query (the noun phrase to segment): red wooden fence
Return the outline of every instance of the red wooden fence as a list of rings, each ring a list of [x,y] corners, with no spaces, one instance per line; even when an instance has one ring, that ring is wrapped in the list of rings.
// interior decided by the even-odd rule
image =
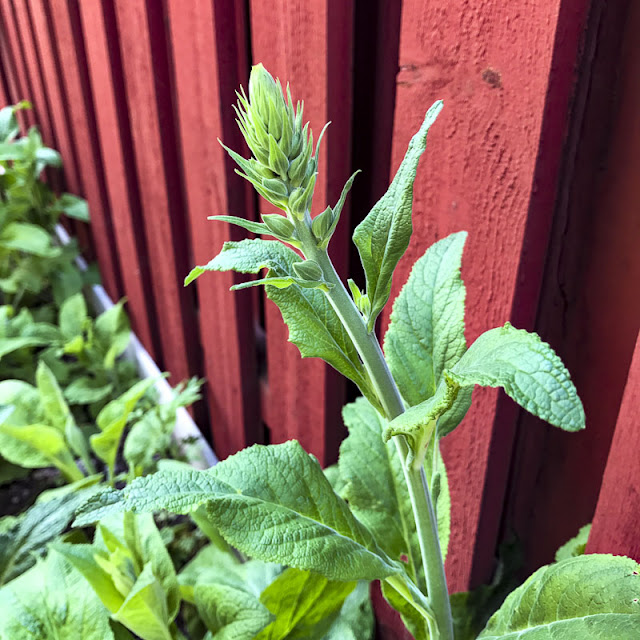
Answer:
[[[208,215],[223,213],[252,217],[269,210],[236,174],[215,139],[243,148],[230,108],[237,85],[246,83],[251,62],[262,61],[277,77],[290,82],[294,98],[305,98],[305,112],[316,132],[330,119],[316,195],[318,209],[335,202],[347,177],[360,163],[368,170],[358,181],[331,250],[341,272],[358,271],[349,240],[350,232],[387,185],[427,107],[441,97],[446,107],[432,131],[415,189],[415,235],[393,283],[396,294],[415,259],[436,239],[461,228],[471,232],[462,272],[468,288],[467,340],[510,318],[517,326],[538,330],[566,358],[587,407],[587,434],[566,436],[525,418],[497,391],[481,391],[464,425],[442,444],[452,486],[453,532],[447,569],[453,591],[490,578],[498,542],[515,528],[536,565],[551,559],[553,550],[593,516],[640,319],[638,297],[626,299],[637,287],[640,260],[637,249],[640,191],[633,187],[640,148],[636,119],[639,92],[632,69],[640,57],[635,34],[640,12],[626,2],[547,0],[528,4],[431,0],[250,0],[82,0],[0,0],[3,90],[13,102],[26,97],[35,104],[25,123],[38,123],[47,142],[62,150],[67,188],[87,196],[93,218],[91,240],[109,294],[127,297],[134,328],[157,361],[178,380],[192,374],[208,377],[206,401],[196,417],[210,430],[217,453],[223,457],[251,443],[296,438],[324,462],[334,461],[343,430],[338,412],[354,391],[320,361],[299,359],[275,308],[257,291],[227,292],[237,275],[207,275],[185,291],[180,283],[192,265],[209,260],[227,238],[240,238],[238,230],[205,221]],[[593,545],[617,553],[639,553],[629,541],[627,516],[607,508],[614,482],[637,488],[640,470],[616,471],[634,434],[631,404],[638,372],[629,382],[598,505]],[[607,546],[603,530],[616,530],[618,518],[622,533]],[[621,47],[619,33],[625,23],[629,41]],[[603,401],[603,375],[611,389]],[[605,157],[610,172],[598,171]]]

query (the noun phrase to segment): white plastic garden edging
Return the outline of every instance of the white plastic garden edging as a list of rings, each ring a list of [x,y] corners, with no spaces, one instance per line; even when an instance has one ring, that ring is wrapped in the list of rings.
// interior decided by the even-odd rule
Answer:
[[[219,462],[213,451],[186,409],[181,407],[176,413],[176,423],[173,436],[176,441],[191,464],[198,468],[208,468]],[[130,342],[124,355],[135,363],[140,377],[144,379],[151,378],[157,380],[154,385],[160,403],[168,402],[172,397],[172,390],[158,367],[132,330]],[[98,315],[115,305],[102,285],[93,285],[89,292],[90,302]],[[69,244],[70,236],[62,226],[58,225],[56,229],[56,234],[61,244]],[[83,271],[87,270],[87,262],[80,255],[76,260],[78,267]],[[186,439],[192,440],[193,444],[183,445]]]

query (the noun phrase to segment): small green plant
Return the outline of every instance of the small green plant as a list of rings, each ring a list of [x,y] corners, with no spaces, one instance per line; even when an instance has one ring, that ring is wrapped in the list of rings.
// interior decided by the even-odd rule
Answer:
[[[32,127],[26,136],[18,138],[19,128],[16,118],[16,111],[30,107],[26,101],[0,110],[0,295],[5,303],[11,303],[17,310],[25,298],[30,302],[42,296],[45,289],[51,287],[54,299],[59,304],[69,295],[80,290],[83,285],[83,277],[72,263],[78,251],[74,243],[63,248],[55,243],[52,233],[62,214],[87,222],[89,218],[86,201],[67,193],[58,197],[41,177],[44,169],[61,167],[61,159],[56,151],[45,146],[37,129]]]
[[[186,285],[206,271],[229,270],[255,274],[266,268],[266,277],[233,287],[265,285],[268,297],[278,306],[302,357],[320,357],[357,384],[364,396],[344,409],[349,435],[341,447],[335,492],[316,461],[296,442],[247,448],[208,471],[183,470],[167,471],[136,480],[120,491],[110,489],[92,496],[80,512],[76,524],[87,524],[122,511],[144,512],[164,509],[185,514],[198,509],[229,544],[256,559],[280,563],[336,581],[381,580],[383,594],[417,640],[454,640],[454,625],[443,565],[449,533],[449,502],[445,467],[439,452],[439,441],[454,430],[468,410],[474,385],[500,387],[526,410],[569,432],[585,428],[584,410],[566,369],[548,344],[535,335],[506,324],[483,333],[468,349],[464,334],[465,289],[459,273],[466,233],[458,232],[434,244],[417,263],[394,305],[382,351],[374,330],[377,317],[388,301],[393,273],[410,240],[413,183],[429,130],[443,107],[439,101],[430,108],[386,194],[356,228],[353,236],[367,280],[363,291],[350,279],[346,289],[326,252],[353,178],[348,181],[338,203],[312,219],[310,211],[319,158],[307,125],[302,126],[302,110],[260,64],[252,69],[248,95],[239,95],[238,122],[254,157],[246,159],[229,150],[244,175],[261,195],[285,214],[263,216],[261,224],[226,216],[216,218],[277,239],[228,242],[210,263],[192,270]],[[541,569],[510,595],[477,637],[482,639],[533,638],[630,639],[640,637],[639,565],[630,559],[605,556],[580,556]]]

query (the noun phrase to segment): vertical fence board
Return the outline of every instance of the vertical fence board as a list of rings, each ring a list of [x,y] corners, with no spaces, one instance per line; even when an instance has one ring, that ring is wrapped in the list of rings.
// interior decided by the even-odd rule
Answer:
[[[122,93],[114,78],[111,48],[117,48],[117,42],[113,42],[113,34],[105,20],[101,2],[82,1],[77,4],[80,14],[91,84],[99,144],[102,154],[102,164],[111,210],[112,221],[125,291],[133,327],[149,352],[159,362],[161,355],[157,333],[156,314],[151,286],[150,272],[140,217],[140,205],[137,193],[128,126]]]
[[[536,158],[559,1],[555,0],[529,5],[515,13],[506,6],[486,3],[474,8],[462,0],[446,4],[422,0],[408,0],[403,4],[392,169],[396,171],[411,135],[417,130],[427,108],[435,99],[444,98],[445,108],[430,133],[425,158],[418,173],[414,197],[414,237],[394,279],[392,299],[405,281],[411,265],[437,239],[462,228],[470,231],[462,271],[467,287],[467,340],[472,341],[483,331],[508,320],[513,299]],[[447,564],[451,590],[464,589],[469,583],[497,394],[495,390],[479,390],[474,395],[474,406],[458,431],[442,443],[452,489],[452,538]],[[493,556],[493,547],[481,551]]]
[[[225,159],[218,138],[223,138],[223,117],[219,84],[229,81],[235,84],[239,74],[247,71],[231,65],[221,66],[217,51],[219,46],[233,47],[233,24],[228,25],[222,34],[223,42],[217,42],[214,30],[214,7],[210,0],[197,0],[188,7],[177,0],[168,0],[168,12],[176,87],[176,105],[180,128],[180,144],[194,264],[206,264],[221,248],[223,242],[230,239],[230,230],[227,225],[206,220],[208,215],[230,212]],[[200,319],[200,334],[204,355],[204,372],[207,379],[208,398],[214,447],[219,457],[224,457],[260,440],[260,409],[255,346],[255,321],[251,291],[230,292],[229,288],[239,279],[232,272],[203,275],[197,282]],[[234,15],[232,3],[222,8],[227,17]],[[229,105],[224,105],[228,119],[232,119]],[[240,216],[250,215],[248,211],[235,211]],[[245,184],[239,184],[241,190],[246,189]]]
[[[640,407],[640,333],[638,338],[626,385],[614,436],[602,482],[600,492],[587,547],[587,553],[607,553],[619,555],[626,555],[640,562],[640,536],[638,532],[638,515],[640,511],[640,468],[638,464],[638,451],[640,451],[640,421],[638,417],[638,407]]]
[[[165,164],[169,159],[164,156],[164,141],[170,138],[172,122],[163,130],[161,120],[167,115],[159,109],[167,107],[165,91],[168,87],[159,87],[161,74],[165,72],[162,61],[152,54],[152,47],[163,47],[154,38],[163,38],[161,34],[151,31],[150,20],[156,16],[149,13],[162,10],[160,5],[147,4],[141,0],[116,0],[115,5],[123,66],[124,82],[130,118],[136,167],[151,269],[158,324],[163,355],[163,366],[170,372],[174,382],[188,377],[194,369],[194,342],[187,337],[195,333],[192,296],[194,292],[184,289],[178,280],[186,274],[188,262],[184,234],[175,230],[182,221],[181,196],[175,184],[176,176],[170,175]]]
[[[631,294],[640,280],[640,254],[636,243],[640,235],[638,204],[640,200],[640,128],[637,115],[640,104],[640,79],[636,71],[640,54],[637,32],[640,27],[640,5],[620,3],[600,3],[600,15],[594,12],[588,64],[582,83],[589,102],[585,118],[575,123],[575,167],[569,175],[560,199],[565,200],[558,212],[557,241],[549,259],[539,323],[562,348],[562,354],[585,406],[586,430],[578,434],[568,434],[540,424],[524,414],[519,429],[519,473],[514,476],[510,524],[522,540],[529,572],[552,560],[556,549],[592,519],[623,394],[640,322],[640,297]],[[602,136],[598,146],[585,142],[596,135]]]
[[[7,39],[5,44],[11,55],[12,72],[18,94],[16,100],[28,100],[33,101],[33,94],[26,68],[21,44],[18,38],[18,31],[10,0],[0,0],[0,9]],[[29,110],[23,113],[23,117],[27,127],[31,126],[35,121],[35,116],[33,110]]]
[[[262,62],[273,75],[290,84],[293,98],[305,100],[305,120],[309,120],[317,138],[324,124],[332,117],[337,118],[327,132],[321,157],[320,175],[315,191],[314,214],[323,210],[330,201],[333,205],[348,176],[350,121],[351,54],[350,43],[343,43],[339,51],[330,51],[328,38],[333,29],[339,29],[347,39],[351,35],[343,31],[352,21],[352,2],[336,3],[326,0],[302,1],[298,0],[268,0],[251,4],[251,31],[254,63]],[[297,349],[286,341],[287,331],[273,303],[266,302],[269,418],[273,441],[278,442],[290,438],[296,438],[323,462],[335,458],[341,421],[340,410],[344,400],[344,383],[333,370],[319,360],[301,360]],[[342,267],[346,266],[345,217],[332,245],[332,258]],[[329,92],[342,97],[343,103],[329,107]],[[271,212],[272,208],[261,202],[261,212]]]
[[[34,0],[29,3],[20,3],[26,11],[30,13],[33,26],[34,44],[37,43],[39,52],[38,60],[43,83],[43,89],[48,96],[47,103],[51,124],[57,143],[57,149],[60,153],[63,161],[64,174],[67,187],[72,193],[81,194],[83,189],[78,168],[74,138],[67,121],[67,101],[62,95],[59,83],[60,79],[56,65],[56,59],[48,32],[47,23],[43,0]]]
[[[26,3],[20,2],[13,2],[9,0],[4,0],[3,5],[5,16],[9,15],[13,16],[12,45],[15,57],[19,60],[18,65],[22,65],[24,77],[23,88],[28,88],[29,94],[28,98],[33,104],[33,115],[28,124],[37,123],[42,133],[44,140],[49,144],[55,144],[52,134],[52,129],[46,99],[35,48],[33,44]]]
[[[123,293],[119,267],[115,254],[115,239],[110,217],[109,204],[107,195],[92,103],[86,73],[86,62],[77,6],[77,1],[49,0],[46,7],[52,30],[51,36],[59,58],[59,67],[65,71],[60,76],[64,108],[68,110],[70,126],[75,138],[79,174],[84,187],[83,194],[88,201],[91,218],[91,229],[103,283],[112,300],[120,298]]]

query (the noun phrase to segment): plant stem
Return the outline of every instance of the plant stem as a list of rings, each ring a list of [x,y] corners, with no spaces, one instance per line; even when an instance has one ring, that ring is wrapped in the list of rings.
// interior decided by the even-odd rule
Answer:
[[[349,334],[367,370],[387,418],[391,420],[405,411],[404,404],[396,384],[389,370],[380,345],[374,332],[369,333],[363,318],[334,268],[326,250],[318,249],[306,220],[296,226],[305,257],[313,260],[321,267],[326,281],[334,285],[326,294],[330,302]],[[431,640],[453,640],[453,631],[451,610],[435,515],[423,467],[417,470],[406,464],[409,448],[405,436],[396,436],[394,440],[402,465],[415,520],[425,572],[428,596],[437,625],[429,621]]]

